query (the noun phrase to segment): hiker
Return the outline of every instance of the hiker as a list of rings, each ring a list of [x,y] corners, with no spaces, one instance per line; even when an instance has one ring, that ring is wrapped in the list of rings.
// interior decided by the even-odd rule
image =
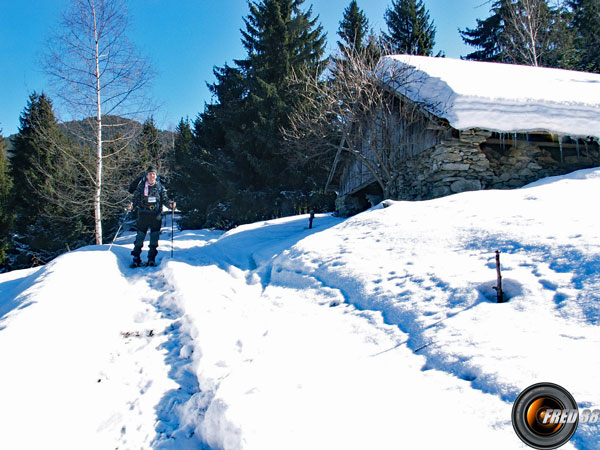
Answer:
[[[141,252],[147,231],[150,229],[150,239],[147,266],[154,266],[156,257],[162,219],[162,206],[165,205],[172,209],[175,209],[175,202],[168,199],[166,190],[158,180],[156,170],[153,166],[149,166],[145,173],[145,181],[138,184],[133,196],[133,204],[129,204],[129,209],[137,208],[137,234],[132,252],[133,258],[132,268],[141,265]]]
[[[146,181],[146,172],[144,171],[135,178],[130,184],[128,188],[128,192],[133,195],[140,184]],[[156,180],[160,183],[164,183],[164,180],[162,176],[157,174]],[[135,206],[131,212],[133,216],[137,216],[138,209]]]

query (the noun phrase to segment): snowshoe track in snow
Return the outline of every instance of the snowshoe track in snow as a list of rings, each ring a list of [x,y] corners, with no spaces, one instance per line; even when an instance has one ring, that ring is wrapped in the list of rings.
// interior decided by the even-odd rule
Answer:
[[[197,378],[193,371],[191,338],[183,330],[182,323],[183,319],[181,312],[177,309],[174,297],[175,292],[161,272],[162,267],[159,262],[156,266],[147,266],[148,270],[141,272],[135,271],[133,278],[137,283],[141,282],[146,283],[151,293],[143,299],[147,304],[151,305],[162,318],[170,322],[162,332],[165,338],[158,348],[164,355],[164,362],[169,367],[168,375],[178,386],[164,393],[156,407],[156,435],[152,441],[152,448],[168,449],[195,448],[202,450],[209,449],[197,439],[193,427],[187,427],[180,422],[181,409],[191,398],[200,394]],[[134,332],[133,337],[139,337]]]

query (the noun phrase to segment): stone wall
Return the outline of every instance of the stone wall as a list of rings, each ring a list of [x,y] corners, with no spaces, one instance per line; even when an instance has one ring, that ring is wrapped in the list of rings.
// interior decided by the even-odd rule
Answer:
[[[398,199],[417,200],[435,198],[455,193],[485,188],[492,181],[493,173],[490,169],[490,163],[477,145],[492,134],[481,132],[477,133],[464,133],[460,138],[446,139],[434,147],[404,162],[397,183]]]
[[[540,147],[540,143],[531,143],[527,141],[509,140],[501,147],[489,144],[488,139],[492,136],[491,132],[480,130],[461,131],[458,138],[445,139],[439,144],[404,162],[397,183],[398,198],[405,200],[419,200],[435,198],[460,192],[484,189],[507,189],[520,187],[543,177],[567,173],[580,168],[600,165],[600,154],[593,152],[576,157],[570,156],[561,161],[552,156],[548,150]]]
[[[396,182],[396,198],[402,200],[425,200],[462,192],[485,189],[511,189],[520,187],[544,177],[564,174],[583,168],[600,166],[600,154],[598,143],[582,146],[575,151],[571,143],[568,151],[558,151],[559,144],[548,141],[548,135],[539,134],[526,139],[522,136],[518,139],[512,136],[508,139],[498,139],[498,135],[482,130],[471,130],[455,132],[456,137],[442,139],[440,143],[402,162]],[[336,211],[343,216],[350,216],[366,209],[376,201],[383,199],[380,186],[374,183],[351,195],[340,195],[336,201]]]

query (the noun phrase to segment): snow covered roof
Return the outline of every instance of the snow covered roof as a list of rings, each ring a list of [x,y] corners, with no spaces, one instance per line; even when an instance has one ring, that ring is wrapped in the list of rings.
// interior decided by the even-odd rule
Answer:
[[[600,75],[567,70],[516,65],[408,55],[393,55],[382,58],[379,68],[383,77],[404,68],[410,69],[404,76],[409,83],[396,84],[397,91],[416,102],[424,102],[433,113],[448,120],[452,127],[460,130],[479,128],[500,132],[521,132],[546,131],[555,134],[583,137],[592,136],[600,139]]]

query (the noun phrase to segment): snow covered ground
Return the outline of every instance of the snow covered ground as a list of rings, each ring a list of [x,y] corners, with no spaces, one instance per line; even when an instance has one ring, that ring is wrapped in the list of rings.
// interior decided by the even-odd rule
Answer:
[[[345,220],[319,214],[311,231],[306,215],[241,226],[227,233],[203,230],[175,232],[174,258],[170,258],[170,227],[162,234],[158,268],[129,269],[133,233],[124,234],[113,248],[92,246],[65,254],[44,267],[0,275],[0,449],[62,448],[135,449],[381,449],[422,448],[501,449],[524,448],[509,423],[512,404],[519,392],[533,383],[550,380],[572,392],[580,407],[600,408],[600,226],[596,198],[600,190],[600,168],[542,181],[515,191],[476,191],[424,202],[392,202]],[[600,448],[600,425],[581,425],[566,448]],[[495,303],[495,250],[500,250],[507,303]]]

